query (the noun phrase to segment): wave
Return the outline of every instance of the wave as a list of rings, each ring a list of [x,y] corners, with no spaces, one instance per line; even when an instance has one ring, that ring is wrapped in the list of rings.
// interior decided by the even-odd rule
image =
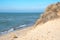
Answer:
[[[16,26],[16,29],[20,29],[28,26],[25,24],[21,25],[20,24],[17,28]]]
[[[14,28],[12,28],[8,30],[3,32],[0,32],[0,35],[6,34],[10,32],[13,32],[14,30]]]
[[[6,32],[10,32],[14,31],[14,28],[11,28],[11,29]]]
[[[12,28],[8,30],[3,32],[0,32],[0,35],[10,33],[8,32],[12,32],[16,29],[14,28]],[[15,28],[18,29],[23,28],[27,26],[28,25],[23,24],[25,25],[21,25]]]
[[[23,27],[28,26],[24,24],[24,25],[19,26],[19,27]]]
[[[31,26],[31,24],[25,24],[21,25],[15,27],[17,28],[10,28],[9,30],[2,32],[0,32],[0,35],[6,34],[10,32],[12,32],[18,29],[23,29],[23,28]]]

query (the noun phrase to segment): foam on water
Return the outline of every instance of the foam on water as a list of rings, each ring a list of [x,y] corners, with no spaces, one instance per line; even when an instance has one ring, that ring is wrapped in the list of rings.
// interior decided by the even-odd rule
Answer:
[[[21,25],[15,28],[12,28],[6,31],[2,32],[0,32],[0,35],[10,33],[8,32],[12,32],[18,29],[19,29],[29,26],[25,24],[23,25]]]
[[[11,28],[11,29],[6,32],[10,32],[14,31],[14,28]]]

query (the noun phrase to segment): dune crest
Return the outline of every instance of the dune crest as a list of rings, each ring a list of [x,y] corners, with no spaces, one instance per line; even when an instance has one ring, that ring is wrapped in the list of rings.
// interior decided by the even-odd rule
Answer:
[[[60,2],[57,2],[59,3],[49,5],[46,9],[45,11],[41,16],[36,22],[34,25],[35,26],[39,25],[37,24],[45,23],[50,20],[52,20],[60,17]]]

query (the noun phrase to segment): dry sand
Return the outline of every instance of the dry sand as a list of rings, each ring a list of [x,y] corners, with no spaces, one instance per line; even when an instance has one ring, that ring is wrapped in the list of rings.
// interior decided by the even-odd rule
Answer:
[[[43,24],[39,25],[41,24],[37,25],[38,26],[34,29],[29,28],[21,30],[14,32],[8,34],[0,37],[0,40],[60,40],[60,18],[58,19],[52,20],[45,23],[46,24]]]
[[[60,40],[60,19],[56,19],[52,21],[48,21],[47,23],[40,25],[39,25],[34,29],[28,32],[26,36],[24,36],[14,39],[17,40]]]

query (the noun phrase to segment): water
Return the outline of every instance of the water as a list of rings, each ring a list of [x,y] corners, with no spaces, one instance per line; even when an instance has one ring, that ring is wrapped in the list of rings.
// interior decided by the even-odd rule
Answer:
[[[0,33],[6,33],[7,31],[10,32],[16,29],[18,29],[26,27],[34,24],[35,22],[39,17],[41,13],[0,13]]]

